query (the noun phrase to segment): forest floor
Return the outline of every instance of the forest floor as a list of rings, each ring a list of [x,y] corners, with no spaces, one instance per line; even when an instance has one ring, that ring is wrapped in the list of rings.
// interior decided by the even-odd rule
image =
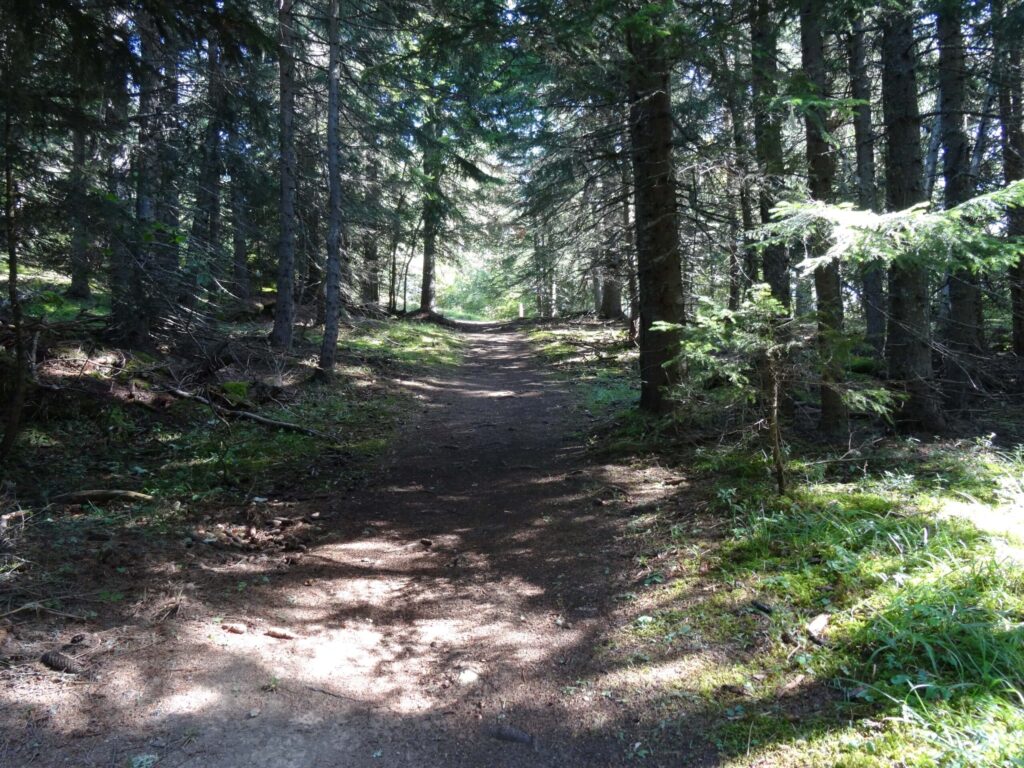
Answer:
[[[484,326],[467,333],[463,365],[396,382],[414,393],[422,406],[364,488],[285,504],[287,518],[316,521],[322,533],[304,552],[208,559],[191,553],[181,564],[161,562],[122,586],[143,604],[134,622],[107,627],[65,622],[52,616],[18,627],[22,642],[57,649],[78,633],[96,646],[94,671],[80,678],[22,666],[0,693],[5,741],[0,742],[0,763],[7,765],[143,766],[432,766],[619,765],[644,748],[633,703],[615,694],[618,674],[600,655],[620,593],[633,578],[614,497],[648,498],[653,487],[676,490],[666,472],[636,473],[592,461],[584,449],[570,385],[547,369],[521,332]],[[712,754],[695,725],[687,742],[675,746],[689,766],[711,762]]]
[[[292,415],[330,414],[349,401],[358,405],[330,430],[352,432],[349,448],[322,461],[307,441],[246,431],[232,451],[164,482],[157,463],[135,468],[153,492],[194,498],[200,523],[182,543],[177,526],[145,539],[145,511],[84,509],[42,521],[64,534],[23,569],[42,578],[19,586],[22,601],[0,628],[0,766],[208,767],[365,766],[877,766],[904,764],[1010,765],[998,756],[1019,754],[1024,716],[1003,682],[1019,674],[1024,582],[1003,557],[1021,559],[1020,538],[993,539],[960,518],[982,511],[1001,525],[1024,522],[1022,456],[1002,454],[983,441],[936,444],[872,439],[870,452],[811,457],[794,449],[795,488],[786,498],[772,494],[764,460],[749,442],[732,448],[635,415],[632,353],[619,326],[591,322],[536,326],[459,324],[458,333],[407,322],[376,323],[348,340],[364,359],[378,355],[377,379],[357,378],[289,406]],[[83,674],[61,674],[39,664],[40,653],[62,649],[84,665]],[[174,433],[181,448],[225,440]],[[61,441],[53,431],[33,438],[43,451]],[[284,539],[298,531],[289,546],[260,547],[257,542]],[[37,611],[20,610],[35,589]],[[198,489],[233,479],[233,488]],[[984,655],[984,672],[968,667]]]

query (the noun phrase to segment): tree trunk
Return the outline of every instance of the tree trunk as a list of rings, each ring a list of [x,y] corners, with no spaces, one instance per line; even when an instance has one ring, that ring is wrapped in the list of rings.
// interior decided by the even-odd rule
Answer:
[[[639,290],[639,343],[641,386],[640,408],[651,413],[665,413],[671,408],[671,389],[678,381],[679,369],[672,361],[678,355],[679,332],[652,330],[652,325],[659,322],[683,324],[684,312],[673,158],[673,129],[670,89],[670,66],[664,47],[664,40],[656,34],[633,33],[627,39],[629,51],[630,125],[635,203],[636,246]]]
[[[280,236],[278,247],[277,291],[273,329],[270,338],[273,347],[287,349],[291,347],[295,314],[294,279],[296,217],[295,210],[296,188],[296,161],[294,127],[295,107],[295,49],[296,41],[292,11],[294,0],[280,0],[278,19],[279,35],[280,99],[279,124],[280,176],[280,200],[279,204]]]
[[[982,164],[987,153],[992,114],[996,106],[998,91],[998,63],[993,68],[995,72],[990,73],[989,81],[982,107],[982,115],[977,124],[975,138],[971,152],[970,169],[972,191],[977,193]],[[998,59],[998,52],[995,57]]]
[[[937,30],[939,50],[939,102],[941,117],[945,208],[951,208],[969,199],[974,191],[970,171],[970,153],[964,123],[966,72],[964,41],[961,25],[961,4],[953,0],[947,0],[938,7]],[[954,408],[962,408],[971,382],[972,357],[982,350],[979,320],[981,313],[981,297],[976,273],[961,267],[953,271],[949,278],[949,292],[950,312],[947,332],[950,354],[945,359],[944,373],[947,402]]]
[[[125,316],[114,318],[125,341],[132,346],[148,346],[154,317],[152,282],[155,223],[154,179],[156,168],[156,136],[155,125],[158,106],[157,57],[158,41],[153,21],[146,10],[140,10],[135,19],[139,31],[138,120],[139,125],[138,142],[133,164],[136,189],[134,232],[132,236],[129,299],[123,306]]]
[[[755,225],[748,177],[749,173],[746,163],[746,147],[745,128],[740,114],[734,113],[733,119],[734,129],[734,144],[738,158],[738,173],[737,184],[741,231],[740,238],[741,249],[736,258],[737,266],[736,307],[745,296],[752,284],[757,281],[758,275],[757,253],[752,242],[753,232]],[[736,134],[740,134],[741,138],[737,138]]]
[[[72,227],[70,245],[70,262],[71,282],[66,294],[71,299],[89,299],[91,295],[90,279],[92,268],[89,251],[90,237],[89,195],[88,190],[89,132],[87,128],[87,117],[90,107],[93,86],[80,77],[74,86],[74,121],[71,128],[72,146],[68,207]],[[87,46],[76,40],[71,43],[73,62],[83,71],[92,63],[87,60],[90,54]]]
[[[727,267],[728,273],[728,308],[734,311],[739,308],[743,292],[742,273],[738,243],[742,237],[742,230],[735,207],[731,207],[729,213],[729,228],[728,261]]]
[[[772,18],[772,0],[751,0],[750,13],[752,69],[751,78],[754,112],[755,152],[764,176],[759,195],[760,216],[762,223],[770,222],[772,209],[777,202],[778,190],[785,172],[780,113],[775,103],[778,93],[778,25]],[[791,298],[788,250],[784,244],[773,244],[764,248],[762,257],[764,281],[770,286],[773,297],[788,310],[791,304]]]
[[[793,314],[798,318],[806,318],[811,315],[814,310],[814,300],[811,287],[811,281],[798,273],[793,281]]]
[[[414,231],[408,250],[408,255],[404,264],[402,282],[402,310],[403,314],[407,312],[408,298],[408,283],[409,273],[412,261],[415,256],[423,221],[421,216]]]
[[[433,312],[435,307],[436,297],[435,273],[436,269],[437,242],[439,230],[439,224],[438,217],[431,211],[425,210],[424,215],[423,240],[423,260],[420,303],[420,311]],[[426,209],[434,208],[433,204],[427,203]]]
[[[534,278],[534,289],[535,301],[538,315],[543,318],[550,318],[551,314],[549,301],[550,295],[546,289],[546,277],[547,271],[544,234],[543,226],[534,219],[532,229],[532,255]]]
[[[398,268],[397,257],[400,241],[399,227],[396,227],[396,231],[393,236],[392,245],[390,252],[388,304],[388,312],[394,314],[397,310],[397,288]]]
[[[402,216],[405,208],[406,194],[404,188],[399,197],[395,212],[391,240],[389,262],[388,312],[394,314],[397,310],[398,272],[398,252],[402,238]],[[404,168],[401,178],[405,182]]]
[[[15,78],[9,61],[4,71],[3,83],[7,86],[4,114],[4,215],[6,250],[8,262],[8,297],[14,336],[15,354],[15,365],[11,383],[10,396],[6,406],[4,432],[0,447],[0,463],[4,463],[12,452],[20,424],[27,383],[27,358],[22,315],[22,309],[18,288],[19,269],[15,218],[17,189],[15,185],[14,170],[15,143],[13,134],[14,128],[12,113],[14,108]],[[9,56],[15,55],[8,51]]]
[[[156,195],[156,227],[153,244],[153,284],[161,286],[154,295],[155,312],[158,318],[167,318],[176,312],[185,277],[181,270],[179,241],[180,213],[180,193],[182,165],[179,155],[181,130],[178,124],[179,83],[178,64],[180,43],[172,32],[166,30],[160,53],[163,69],[159,84],[159,114],[156,118],[160,138],[155,155],[157,184]]]
[[[896,425],[902,429],[921,429],[937,433],[945,428],[945,420],[939,406],[932,366],[930,342],[928,280],[927,268],[913,263],[897,261],[889,269],[889,319],[886,352],[890,379],[904,397],[895,413]],[[914,18],[908,11],[890,10],[882,18],[883,113],[888,140],[886,147],[886,189],[888,210],[902,210],[924,199],[916,69],[916,48],[914,38]]]
[[[195,198],[196,207],[189,239],[187,276],[180,301],[187,306],[193,306],[196,298],[203,289],[203,284],[217,268],[220,231],[220,207],[221,153],[220,148],[224,107],[220,57],[217,40],[211,36],[207,42],[208,55],[207,64],[207,106],[209,113],[202,146]]]
[[[872,89],[867,67],[867,56],[863,20],[856,18],[848,43],[848,62],[852,98],[859,102],[854,108],[853,123],[856,151],[857,200],[859,207],[864,210],[877,210],[878,204],[876,185],[874,131],[872,120]],[[865,264],[861,269],[861,298],[865,320],[865,339],[879,357],[883,356],[885,343],[885,319],[884,268],[879,262]]]
[[[319,180],[322,152],[317,151],[311,142],[302,141],[301,136],[297,142],[296,181],[296,245],[294,293],[300,305],[317,304],[317,324],[323,324],[322,299],[324,295],[325,269],[322,258],[327,246],[321,247],[320,238],[322,220],[320,198],[324,186]],[[353,284],[346,272],[348,247],[347,233],[342,228],[342,305]],[[311,113],[308,118],[314,126],[320,125],[321,99],[313,99]]]
[[[631,193],[630,162],[628,157],[620,161],[620,180],[622,203],[620,211],[621,219],[620,224],[621,228],[620,241],[622,245],[622,261],[627,272],[627,286],[629,305],[629,343],[635,342],[638,335],[639,313],[639,290],[635,254],[635,230],[631,217]],[[626,129],[623,135],[623,146],[629,151],[628,115]]]
[[[242,142],[236,125],[232,125],[229,138],[229,149],[228,156],[230,179],[230,207],[232,238],[232,289],[237,299],[244,303],[251,299],[251,281],[248,262],[248,218],[246,214],[246,198],[244,172],[245,164],[242,147]]]
[[[617,262],[610,265],[607,260],[603,271],[599,290],[600,296],[600,307],[599,316],[603,319],[617,320],[623,318],[621,283],[618,277],[618,266]],[[606,256],[615,249],[610,245],[606,252]]]
[[[1021,45],[1017,36],[1004,37],[1004,33],[997,31],[996,49],[999,63],[998,92],[1000,123],[1000,141],[1003,160],[1004,180],[1007,184],[1024,179],[1024,90],[1022,86],[1020,65]],[[1024,356],[1024,255],[1008,269],[1011,304],[1011,327],[1012,351],[1018,356]],[[1007,236],[1011,239],[1019,240],[1024,237],[1024,208],[1011,208],[1007,214]],[[1005,22],[1003,15],[1003,6],[1001,1],[991,3],[995,29],[1001,30]]]
[[[339,0],[329,0],[328,11],[328,41],[329,45],[328,86],[327,143],[329,189],[326,271],[324,293],[325,320],[323,337],[318,366],[321,374],[328,375],[333,371],[336,355],[341,304],[341,237],[342,220],[340,150],[340,107],[339,84],[341,60],[339,32]]]
[[[424,175],[426,182],[424,197],[423,224],[423,261],[420,306],[421,311],[430,312],[434,311],[436,298],[436,267],[437,243],[443,221],[443,206],[441,184],[442,160],[437,142],[438,136],[436,123],[431,123],[425,128],[426,140],[423,151]]]
[[[378,238],[378,232],[372,231],[365,234],[363,249],[365,273],[362,285],[362,303],[372,308],[378,307],[380,300],[380,272]]]
[[[105,207],[104,226],[106,230],[106,247],[109,252],[108,281],[110,292],[112,330],[124,338],[132,314],[132,243],[130,214],[126,202],[130,198],[127,175],[121,161],[122,148],[118,142],[110,140],[101,144],[106,191],[111,204]],[[104,136],[116,135],[117,130],[128,123],[128,74],[125,62],[112,62],[106,79],[110,90],[103,108]]]
[[[599,299],[597,308],[599,317],[605,319],[618,320],[623,317],[622,302],[622,251],[616,241],[615,226],[612,220],[614,209],[610,202],[613,190],[606,181],[602,181],[601,186],[604,210],[600,215],[599,230],[602,256],[600,274],[600,283],[597,292]]]
[[[88,214],[87,210],[88,198],[86,189],[87,181],[86,170],[87,140],[86,131],[82,125],[78,124],[72,128],[72,164],[70,176],[70,195],[69,204],[72,228],[70,256],[71,282],[67,292],[68,297],[78,299],[87,299],[91,296],[90,279],[91,269],[88,250]],[[84,106],[80,100],[78,105],[80,109]]]
[[[361,300],[364,305],[377,308],[380,302],[380,253],[379,244],[380,232],[374,215],[372,224],[368,225],[364,234],[362,247],[364,271],[361,286]],[[379,165],[377,155],[378,149],[374,143],[369,148],[366,193],[369,200],[375,202],[379,199],[380,191],[378,184]]]
[[[731,309],[737,309],[747,294],[749,288],[758,278],[757,252],[752,243],[752,234],[755,227],[750,185],[749,157],[750,151],[747,133],[747,106],[745,96],[738,87],[725,89],[726,107],[729,119],[735,156],[735,168],[732,174],[732,185],[735,189],[738,203],[739,221],[735,221],[736,211],[732,212],[734,228],[737,224],[740,231],[734,235],[730,248],[730,280],[729,305]],[[724,71],[731,74],[734,82],[740,82],[742,77],[738,70],[738,63],[731,66],[724,48],[720,53],[721,65]]]
[[[923,200],[931,200],[937,175],[938,161],[943,129],[941,112],[934,116],[929,127],[927,151],[924,160],[923,183]]]
[[[817,301],[818,346],[821,370],[820,400],[822,409],[818,428],[826,435],[838,436],[848,432],[847,410],[841,392],[844,373],[841,336],[843,329],[843,304],[838,260],[815,268],[814,279]],[[806,146],[810,191],[813,199],[831,203],[835,160],[827,139],[825,126],[826,114],[822,107],[809,107],[805,114]],[[816,0],[804,0],[800,12],[802,62],[804,71],[817,98],[824,100],[830,96],[825,66],[822,21],[823,6]],[[812,244],[812,255],[821,256],[827,245],[822,238],[816,238]]]

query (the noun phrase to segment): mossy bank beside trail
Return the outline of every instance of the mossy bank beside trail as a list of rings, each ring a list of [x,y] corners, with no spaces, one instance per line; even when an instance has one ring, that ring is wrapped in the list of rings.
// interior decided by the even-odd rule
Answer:
[[[871,431],[839,451],[797,438],[787,445],[786,471],[792,484],[786,495],[778,495],[764,438],[746,430],[725,439],[688,421],[640,419],[629,408],[629,393],[616,394],[634,361],[625,345],[625,330],[591,322],[552,325],[531,334],[531,342],[560,369],[577,390],[579,423],[595,452],[608,460],[615,483],[604,487],[603,503],[623,517],[623,535],[633,553],[630,580],[619,595],[618,625],[605,640],[602,663],[625,668],[602,684],[589,681],[591,691],[642,704],[645,738],[634,746],[639,758],[674,754],[680,737],[699,719],[726,765],[917,766],[1014,766],[1024,751],[1024,456],[983,439],[923,443]]]
[[[311,341],[285,356],[268,351],[259,323],[227,325],[216,371],[207,373],[187,359],[124,350],[69,338],[49,346],[47,360],[36,368],[14,460],[7,465],[4,541],[17,543],[17,556],[6,557],[0,569],[5,589],[0,614],[93,616],[106,604],[137,598],[152,585],[151,558],[172,562],[195,544],[260,553],[302,547],[318,533],[315,519],[291,521],[285,514],[290,506],[349,493],[372,481],[380,461],[418,412],[418,394],[400,380],[458,366],[463,342],[455,332],[427,324],[361,319],[346,327],[339,342],[339,364],[330,379],[318,379],[307,354]]]
[[[230,361],[194,390],[205,403],[175,394],[190,385],[179,378],[193,374],[188,365],[162,362],[152,355],[71,343],[53,348],[45,366],[36,372],[41,385],[21,437],[18,460],[8,469],[7,478],[27,495],[45,502],[49,497],[95,484],[138,490],[168,502],[240,501],[253,497],[321,492],[358,482],[368,462],[386,448],[414,406],[414,399],[394,379],[459,363],[461,343],[455,332],[427,324],[363,320],[346,329],[339,343],[339,365],[331,381],[309,383],[314,370],[300,347],[288,356],[271,355],[258,341],[258,326],[228,326]],[[252,413],[269,420],[266,424],[235,416],[236,412]],[[56,473],[38,472],[45,467],[60,468]],[[276,421],[299,429],[275,428]]]
[[[2,747],[13,760],[61,761],[75,738],[88,745],[87,765],[104,765],[115,753],[240,766],[254,754],[249,728],[226,737],[221,722],[253,723],[312,761],[333,756],[399,766],[413,753],[423,765],[629,765],[1012,766],[1023,750],[1024,463],[1019,452],[986,439],[919,442],[867,424],[860,438],[836,450],[796,427],[785,434],[786,493],[779,495],[764,426],[721,429],[687,418],[645,416],[634,411],[636,352],[621,324],[581,319],[550,324],[445,324],[361,318],[342,328],[334,376],[320,377],[305,352],[320,342],[309,337],[286,356],[266,351],[263,321],[227,324],[231,354],[197,387],[194,363],[65,341],[37,369],[3,516],[3,675],[12,693]],[[111,702],[91,715],[94,727],[67,732],[78,706],[70,678]],[[339,716],[327,707],[344,708],[337,726],[296,731],[289,712],[314,720]]]

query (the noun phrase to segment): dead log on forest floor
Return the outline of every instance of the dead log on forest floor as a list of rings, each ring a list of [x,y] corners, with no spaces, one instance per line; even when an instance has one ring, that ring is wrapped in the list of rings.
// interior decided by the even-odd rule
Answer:
[[[148,494],[129,490],[105,489],[92,489],[71,492],[60,494],[51,498],[51,503],[64,505],[114,501],[142,501],[146,502],[153,501],[154,497]]]
[[[571,339],[559,338],[558,341],[590,352],[595,355],[599,362],[615,361],[617,358],[604,353],[609,352],[609,347],[603,347],[590,343]]]
[[[222,406],[203,396],[173,387],[169,387],[166,391],[181,398],[199,402],[211,408],[219,415],[227,417],[249,420],[269,427],[283,429],[313,436],[340,445],[340,440],[334,436],[317,430],[293,423],[269,418],[247,411],[233,409]]]

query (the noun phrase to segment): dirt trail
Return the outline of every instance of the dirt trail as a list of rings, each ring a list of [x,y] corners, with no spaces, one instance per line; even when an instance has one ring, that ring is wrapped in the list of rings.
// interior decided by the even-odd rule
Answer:
[[[327,537],[296,560],[246,560],[192,577],[201,612],[156,626],[151,645],[107,659],[96,679],[64,685],[5,705],[47,705],[51,715],[45,725],[0,749],[2,765],[122,766],[159,757],[159,766],[226,768],[344,766],[598,766],[626,764],[634,718],[624,705],[598,693],[567,696],[565,690],[597,669],[593,655],[606,629],[617,564],[615,515],[594,502],[593,470],[579,443],[567,385],[543,369],[521,335],[507,329],[485,328],[467,333],[468,359],[458,370],[402,382],[422,397],[423,415],[406,430],[372,488],[304,505],[302,513],[320,515]],[[249,624],[244,635],[223,631],[226,620]],[[268,637],[267,627],[287,627],[294,639]]]

